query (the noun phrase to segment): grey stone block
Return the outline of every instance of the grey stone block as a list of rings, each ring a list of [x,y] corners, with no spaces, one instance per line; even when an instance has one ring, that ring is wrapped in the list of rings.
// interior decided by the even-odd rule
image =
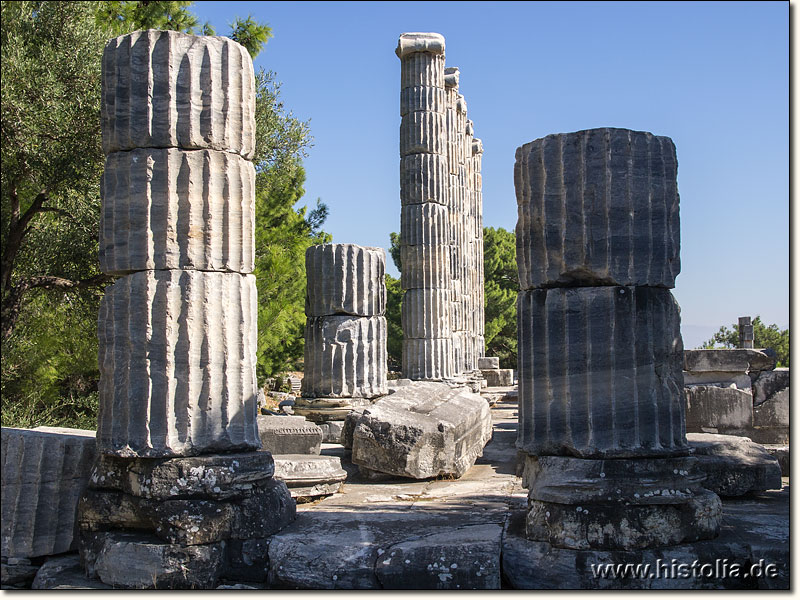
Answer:
[[[101,304],[98,324],[100,380],[99,387],[98,448],[101,453],[123,456],[157,457],[193,455],[217,451],[242,451],[260,448],[256,420],[258,387],[255,375],[257,319],[257,300],[254,276],[235,273],[167,270],[139,272],[123,277],[107,288]]]
[[[400,156],[405,156],[422,153],[443,155],[446,151],[445,122],[445,117],[443,113],[433,112],[411,112],[402,117],[400,128]]]
[[[790,448],[788,444],[769,444],[771,445],[764,444],[765,450],[773,457],[778,460],[780,467],[782,477],[790,477]]]
[[[425,339],[450,337],[452,332],[450,316],[451,294],[449,289],[426,289],[408,289],[403,295],[401,310],[401,320],[404,339]]]
[[[61,428],[20,429],[3,427],[0,450],[2,466],[2,535],[0,539],[0,551],[4,558],[27,558],[63,553],[75,548],[77,543],[75,536],[75,518],[78,500],[89,478],[89,470],[96,454],[95,431]]]
[[[318,424],[323,433],[323,443],[341,443],[341,438],[344,422],[345,421],[329,421]]]
[[[125,458],[100,454],[89,476],[89,488],[113,490],[138,497],[161,500],[176,498],[227,499],[244,497],[256,486],[265,484],[274,474],[274,463],[270,452],[251,452],[247,453],[232,453],[160,459],[146,459]]]
[[[513,369],[482,369],[481,373],[484,379],[486,379],[488,386],[493,387],[498,387],[511,386],[514,382]]]
[[[302,396],[310,398],[336,398],[340,397],[373,398],[387,393],[387,351],[386,347],[387,331],[386,318],[381,316],[371,317],[328,316],[308,318],[306,322],[304,376],[302,383]],[[295,413],[300,414],[296,403]]]
[[[477,365],[479,369],[500,369],[499,357],[479,357],[477,361]]]
[[[749,349],[698,349],[698,350],[684,350],[684,369],[695,373],[706,372],[734,372],[745,373],[753,371],[765,371],[775,369],[776,358],[759,350]]]
[[[758,406],[782,394],[788,397],[790,382],[790,373],[789,368],[777,368],[773,370],[761,372],[752,384],[754,406]]]
[[[415,383],[414,385],[401,387],[394,393],[377,401],[363,411],[354,429],[352,447],[352,462],[375,471],[419,479],[445,475],[461,476],[472,466],[491,436],[492,428],[489,407],[484,399],[461,388],[451,389],[447,384],[427,383]]]
[[[211,149],[237,153],[248,159],[252,158],[255,150],[255,83],[252,61],[245,47],[225,37],[188,35],[179,32],[150,29],[136,32],[113,39],[107,43],[103,56],[102,96],[101,109],[104,153],[148,147],[156,148]]]
[[[453,340],[449,338],[417,339],[404,338],[402,349],[402,370],[404,377],[414,380],[429,380],[440,381],[454,376],[453,347]]]
[[[262,443],[262,449],[273,454],[304,454],[319,455],[323,436],[322,430],[316,425],[308,421],[303,416],[275,416],[259,415],[257,419],[260,438]]]
[[[731,431],[753,427],[753,398],[751,392],[732,387],[723,388],[711,385],[695,385],[685,388],[686,400],[686,427],[687,431],[700,433],[709,428],[725,431]]]
[[[64,555],[48,558],[37,572],[30,589],[39,590],[78,590],[101,589],[112,589],[112,587],[97,580],[88,578],[85,573],[80,563],[80,557],[76,552]]]
[[[781,489],[781,469],[777,459],[770,455],[764,447],[745,437],[726,435],[687,433],[687,438],[699,462],[698,467],[705,475],[704,487],[722,496],[739,496],[749,492],[773,489]]]
[[[173,148],[148,148],[110,154],[106,157],[105,170],[101,180],[102,203],[99,252],[101,270],[113,274],[124,274],[134,271],[158,269],[196,269],[206,271],[252,272],[254,264],[255,172],[252,163],[235,154],[211,150],[186,151]]]
[[[300,454],[284,454],[275,456],[276,471],[275,478],[281,480],[287,485],[292,497],[299,501],[315,500],[323,496],[334,494],[340,490],[347,477],[347,473],[342,469],[340,459],[334,456],[327,456]]]
[[[689,451],[685,439],[681,341],[679,308],[668,289],[604,286],[600,287],[563,288],[523,291],[518,296],[520,424],[518,446],[532,454],[566,454],[588,458],[636,457],[681,454]]]
[[[308,317],[317,317],[337,315],[347,315],[368,317],[384,315],[386,302],[385,267],[385,251],[381,248],[363,247],[352,244],[323,244],[309,247],[306,251],[306,262],[307,290],[305,312]]]
[[[673,288],[680,269],[680,228],[675,145],[669,138],[625,129],[601,128],[572,133],[549,135],[517,148],[514,176],[519,212],[517,227],[517,256],[521,290],[558,285],[643,285]]]
[[[449,179],[446,157],[439,154],[412,154],[402,157],[400,163],[400,196],[402,206],[429,203],[447,204]]]

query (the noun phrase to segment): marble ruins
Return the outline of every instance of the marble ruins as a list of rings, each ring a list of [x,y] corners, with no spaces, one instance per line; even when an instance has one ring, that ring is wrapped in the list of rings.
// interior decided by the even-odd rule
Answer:
[[[546,136],[517,149],[514,175],[519,214],[517,229],[517,258],[521,291],[518,299],[520,411],[518,446],[528,454],[523,484],[530,490],[526,531],[530,539],[569,549],[642,549],[712,538],[719,532],[722,505],[717,495],[704,489],[696,458],[688,456],[683,403],[682,347],[679,310],[670,290],[680,269],[679,246],[679,204],[675,147],[670,139],[641,132],[609,128]]]
[[[103,202],[99,261],[106,272],[122,276],[106,290],[99,316],[100,407],[97,437],[98,456],[78,512],[81,557],[88,574],[113,587],[208,587],[225,578],[264,579],[265,539],[295,518],[295,504],[285,483],[275,478],[272,454],[258,451],[256,360],[257,304],[253,267],[254,245],[254,127],[255,91],[251,58],[242,46],[225,38],[192,36],[174,32],[147,30],[110,40],[103,55],[103,145],[107,158],[102,182]]]

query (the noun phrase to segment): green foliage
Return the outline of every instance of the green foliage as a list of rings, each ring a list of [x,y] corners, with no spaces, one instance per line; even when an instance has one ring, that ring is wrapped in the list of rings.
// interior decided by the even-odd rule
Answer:
[[[2,256],[2,425],[32,426],[45,424],[94,428],[96,421],[98,367],[96,323],[102,288],[113,279],[99,272],[97,240],[100,209],[99,184],[104,162],[100,129],[101,57],[107,39],[138,29],[154,28],[196,33],[214,33],[209,25],[200,26],[187,1],[150,1],[134,2],[2,2],[1,44],[2,82],[2,194],[0,234]],[[303,294],[297,291],[297,280],[304,287],[303,254],[306,244],[327,239],[319,230],[328,210],[322,204],[307,214],[305,208],[295,211],[291,207],[302,194],[303,173],[300,161],[310,141],[307,124],[299,122],[283,109],[272,73],[259,73],[257,116],[257,216],[260,226],[276,228],[275,232],[259,232],[259,294],[265,315],[258,318],[272,327],[258,346],[265,355],[259,373],[271,372],[271,365],[288,364],[302,354],[302,332],[297,350],[297,306],[302,313]],[[232,35],[255,56],[272,33],[269,27],[248,19],[234,19]],[[285,333],[293,342],[271,348],[270,341]],[[270,264],[275,267],[274,280],[285,284],[279,290],[272,286]]]
[[[518,288],[515,234],[502,228],[484,227],[484,299],[486,356],[499,356],[501,368],[517,368],[517,322],[516,303]]]
[[[398,271],[402,272],[401,256],[400,247],[400,237],[399,233],[395,232],[390,232],[390,246],[389,253]]]
[[[401,322],[401,307],[403,295],[403,291],[400,284],[400,279],[395,278],[386,273],[385,278],[387,294],[386,299],[386,308],[385,315],[387,323],[387,335],[388,369],[391,371],[400,371],[402,367],[402,348],[403,336]]]
[[[754,348],[772,348],[777,353],[777,367],[789,367],[790,354],[789,349],[789,329],[780,329],[776,324],[766,325],[762,322],[760,316],[756,316],[752,321],[754,337]],[[718,332],[714,334],[711,338],[702,344],[701,348],[710,349],[719,347],[724,348],[737,348],[739,343],[739,329],[738,324],[733,324],[730,329],[725,326],[721,326]]]

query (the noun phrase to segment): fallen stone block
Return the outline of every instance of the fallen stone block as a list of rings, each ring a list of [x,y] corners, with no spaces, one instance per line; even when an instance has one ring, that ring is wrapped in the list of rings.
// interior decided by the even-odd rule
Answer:
[[[371,400],[362,398],[308,398],[298,397],[295,403],[294,414],[302,416],[317,424],[321,427],[325,423],[332,423],[338,421],[342,421],[354,410],[371,404]],[[323,442],[327,442],[323,436]]]
[[[445,475],[460,477],[472,466],[491,437],[492,429],[490,410],[483,398],[462,388],[451,389],[446,383],[418,382],[412,385],[400,387],[396,392],[377,401],[363,411],[353,431],[352,462],[372,470],[395,475],[420,479]]]
[[[499,357],[479,357],[477,366],[479,370],[488,369],[500,369]]]
[[[2,467],[2,536],[0,540],[0,554],[5,558],[28,558],[62,553],[76,548],[75,519],[78,500],[89,479],[89,471],[96,455],[95,431],[61,428],[18,429],[2,427],[0,452]]]
[[[85,572],[80,563],[80,556],[76,553],[48,558],[40,568],[32,584],[31,589],[42,590],[71,590],[94,589],[112,589],[112,586],[105,584],[98,580],[87,577]]]
[[[732,372],[747,373],[753,371],[765,371],[774,369],[776,364],[776,357],[759,350],[751,349],[697,349],[697,350],[684,350],[684,370],[694,372]]]
[[[302,454],[285,454],[274,456],[276,469],[275,478],[281,480],[287,485],[292,497],[297,501],[307,501],[338,492],[347,478],[347,473],[342,469],[340,458],[333,456],[326,456]]]
[[[772,456],[778,460],[781,470],[782,477],[790,477],[790,449],[788,444],[763,444],[765,450]]]
[[[318,424],[323,433],[323,443],[341,443],[341,437],[344,421],[329,421]]]
[[[481,373],[486,381],[489,387],[499,387],[512,386],[514,382],[514,373],[513,369],[481,369]]]
[[[758,404],[753,409],[753,427],[758,428],[788,428],[790,424],[790,408],[789,410],[790,399],[789,390],[788,387],[773,394],[769,398]]]
[[[32,564],[30,560],[26,558],[8,557],[3,556],[0,560],[0,586],[4,589],[25,589],[29,587],[37,574],[41,566]]]
[[[751,392],[732,387],[723,388],[712,385],[696,385],[685,388],[686,400],[686,431],[702,433],[710,427],[722,432],[726,431],[746,429],[753,427],[753,401]]]
[[[257,420],[263,450],[274,454],[319,454],[323,437],[323,432],[320,427],[300,416],[276,416],[258,415]]]
[[[781,469],[777,459],[770,455],[765,448],[745,437],[712,434],[690,433],[687,438],[699,462],[698,467],[705,475],[704,487],[722,496],[739,496],[753,491],[781,489]]]
[[[771,371],[764,371],[760,373],[752,385],[754,405],[757,406],[767,401],[780,394],[785,390],[788,394],[790,383],[790,370],[787,368],[777,368]]]

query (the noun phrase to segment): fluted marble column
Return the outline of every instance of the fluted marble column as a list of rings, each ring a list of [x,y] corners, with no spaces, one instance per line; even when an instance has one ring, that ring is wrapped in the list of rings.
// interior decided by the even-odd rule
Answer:
[[[405,376],[412,379],[448,379],[454,374],[452,337],[449,333],[451,307],[449,293],[451,286],[448,206],[449,192],[449,170],[445,73],[445,45],[443,36],[433,33],[405,33],[400,36],[396,53],[401,61],[401,122],[400,135],[402,216],[401,221],[401,254],[403,266],[401,282],[407,307],[402,316],[404,334],[402,368]],[[443,321],[435,326],[431,325],[432,320]]]

